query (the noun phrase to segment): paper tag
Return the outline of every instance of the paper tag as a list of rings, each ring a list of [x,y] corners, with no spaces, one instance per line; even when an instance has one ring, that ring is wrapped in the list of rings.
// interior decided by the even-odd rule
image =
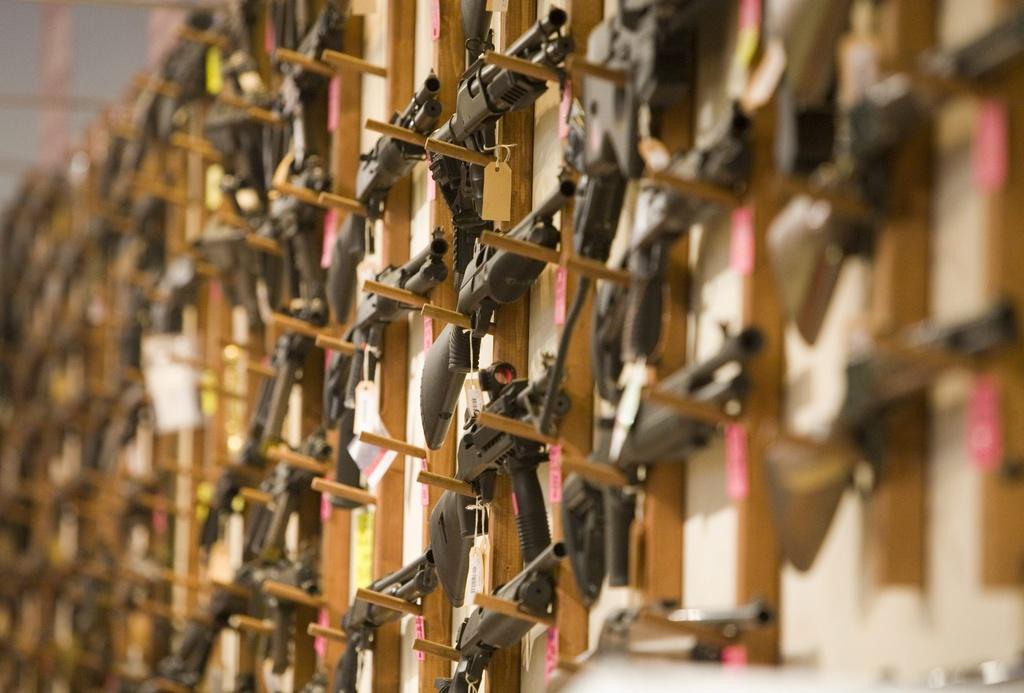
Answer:
[[[215,46],[209,46],[206,52],[205,68],[207,92],[213,95],[217,95],[221,93],[223,86],[221,63],[221,55],[219,47]]]
[[[414,621],[415,635],[416,639],[426,640],[424,616],[416,616]],[[425,661],[425,652],[417,650],[416,653],[416,659],[419,661]]]
[[[330,521],[333,507],[328,494],[321,494],[320,515],[321,522],[325,523]]]
[[[362,380],[357,385],[355,391],[355,403],[353,433],[356,437],[364,430],[372,432],[379,421],[379,388],[374,380]]]
[[[469,568],[466,586],[465,604],[473,604],[476,594],[488,592],[490,588],[489,581],[489,555],[490,549],[489,538],[485,533],[474,537],[474,544],[470,551],[469,558]]]
[[[486,10],[493,12],[507,12],[508,6],[508,0],[486,0]]]
[[[276,44],[273,23],[269,18],[265,21],[264,42],[264,48],[267,54],[273,54]]]
[[[424,317],[422,322],[423,332],[423,351],[425,352],[429,350],[433,342],[433,337],[432,318],[428,317]]]
[[[552,627],[547,630],[546,635],[547,639],[545,655],[545,684],[549,683],[551,678],[558,666],[559,660],[559,632],[557,627]]]
[[[642,389],[646,384],[647,376],[645,359],[625,364],[623,368],[621,377],[625,385],[617,407],[610,445],[610,456],[613,461],[617,459],[639,411]]]
[[[167,433],[199,427],[204,421],[197,390],[200,383],[199,375],[195,369],[185,364],[198,358],[198,350],[194,339],[184,335],[150,335],[142,338],[143,372],[146,391],[151,400],[158,433]]]
[[[420,491],[420,500],[423,507],[429,506],[430,500],[429,485],[421,482],[415,482],[419,485]],[[424,459],[420,461],[420,471],[429,471],[428,461]]]
[[[554,322],[555,326],[564,326],[566,321],[567,285],[567,269],[562,266],[558,266],[555,271],[554,292]]]
[[[223,193],[221,188],[221,184],[224,173],[223,167],[220,164],[212,163],[206,168],[205,176],[204,195],[206,209],[210,211],[216,211],[220,209],[223,198]]]
[[[728,496],[734,501],[744,500],[748,495],[748,443],[745,427],[741,424],[733,423],[726,426],[725,435],[726,457],[726,484]]]
[[[485,220],[498,221],[509,221],[511,214],[511,169],[506,162],[496,162],[484,166],[483,196],[481,218]]]
[[[739,29],[734,57],[735,61],[742,67],[749,67],[757,50],[760,34],[761,10],[761,0],[741,0],[739,11]]]
[[[321,267],[325,269],[330,266],[333,249],[336,242],[338,222],[337,221],[337,210],[332,208],[326,211],[324,216],[323,243],[321,258]]]
[[[155,535],[164,535],[168,528],[168,515],[166,511],[161,509],[154,509],[152,512],[151,522],[152,530]]]
[[[353,579],[356,587],[366,587],[372,580],[372,567],[374,532],[374,511],[370,508],[359,508],[354,511],[356,528],[355,544],[353,553],[354,561]]]
[[[433,202],[436,198],[436,183],[433,178],[431,170],[427,167],[427,182],[426,197],[428,202]]]
[[[376,0],[352,0],[350,7],[351,15],[356,16],[375,14],[377,11],[377,5]]]
[[[549,462],[549,501],[553,503],[560,503],[562,500],[562,450],[561,445],[551,445],[548,450]]]
[[[975,183],[983,192],[991,194],[1004,188],[1008,173],[1008,115],[1005,103],[997,100],[985,100],[979,106],[975,127],[973,155],[973,170]]]
[[[341,100],[340,93],[340,89],[341,83],[340,76],[336,75],[330,79],[328,87],[327,120],[327,132],[334,133],[337,129],[340,117]]]
[[[725,646],[722,651],[722,662],[724,667],[729,668],[744,668],[747,664],[747,651],[745,645],[736,644]]]
[[[751,207],[745,206],[734,209],[731,215],[731,231],[730,264],[732,270],[743,276],[751,274],[754,268],[755,247],[753,221],[753,211]]]
[[[571,114],[573,98],[573,91],[571,79],[566,79],[562,89],[561,99],[559,109],[558,134],[559,138],[563,141],[567,139],[570,131],[569,120]]]
[[[1003,449],[999,390],[995,377],[989,375],[980,375],[974,378],[968,402],[967,415],[967,442],[973,466],[981,472],[992,472],[997,470],[1002,463]]]
[[[440,27],[441,23],[440,10],[440,0],[430,0],[429,7],[431,30],[431,39],[437,41],[440,36]]]
[[[375,492],[378,485],[399,455],[395,450],[384,450],[364,471],[366,478],[367,485],[371,492]]]
[[[318,656],[322,659],[326,656],[326,640],[322,637],[316,637],[314,640],[314,649]],[[330,627],[329,615],[325,609],[320,609],[317,623],[322,627]]]
[[[472,372],[465,377],[464,386],[464,390],[465,404],[470,413],[474,415],[480,412],[483,408],[484,404],[484,400],[479,380],[479,376],[476,372]]]

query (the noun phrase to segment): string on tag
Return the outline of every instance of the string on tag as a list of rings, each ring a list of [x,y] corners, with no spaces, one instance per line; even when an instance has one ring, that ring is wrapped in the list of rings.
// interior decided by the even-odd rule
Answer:
[[[495,163],[494,161],[495,170],[497,170],[500,164],[507,164],[511,158],[511,151],[513,147],[517,146],[515,143],[511,144],[503,144],[497,143],[491,146],[486,146],[482,147],[482,151],[495,153]],[[502,154],[504,154],[504,158],[502,158]]]

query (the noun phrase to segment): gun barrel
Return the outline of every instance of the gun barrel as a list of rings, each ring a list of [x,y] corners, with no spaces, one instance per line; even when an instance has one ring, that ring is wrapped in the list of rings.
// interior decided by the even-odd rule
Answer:
[[[731,608],[683,608],[672,611],[666,615],[667,620],[676,623],[684,623],[726,627],[730,626],[745,627],[755,627],[767,624],[773,617],[772,612],[762,600],[755,600],[748,603]]]
[[[570,179],[562,177],[556,190],[550,194],[538,208],[534,210],[526,217],[509,233],[510,237],[517,238],[527,234],[537,220],[549,219],[562,209],[572,198],[576,190],[576,184]]]
[[[545,17],[539,18],[531,28],[525,32],[504,52],[508,55],[517,56],[523,53],[528,52],[544,43],[551,34],[557,31],[566,24],[568,17],[564,10],[557,8],[552,8]]]

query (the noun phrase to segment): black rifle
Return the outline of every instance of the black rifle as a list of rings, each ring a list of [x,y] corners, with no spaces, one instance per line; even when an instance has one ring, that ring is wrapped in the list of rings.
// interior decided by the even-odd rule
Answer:
[[[497,650],[516,646],[533,626],[532,622],[477,607],[461,625],[456,646],[460,653],[460,660],[451,679],[438,681],[439,693],[466,693],[480,686],[484,671]],[[560,542],[550,545],[514,578],[495,592],[496,597],[516,603],[521,611],[537,616],[550,616],[555,604],[555,587],[557,567],[566,554],[564,545]]]
[[[246,244],[244,232],[226,227],[213,220],[207,226],[203,236],[196,244],[196,248],[203,258],[218,269],[225,294],[232,305],[243,307],[248,318],[248,324],[251,329],[258,329],[264,324],[259,305],[257,287],[260,273],[259,260],[253,250]]]
[[[773,513],[779,533],[783,554],[800,571],[811,567],[824,540],[844,491],[851,484],[857,463],[862,459],[871,467],[873,479],[884,481],[888,414],[892,407],[925,390],[952,362],[946,359],[912,358],[883,350],[860,354],[847,365],[847,390],[845,400],[824,444],[811,446],[782,438],[768,448],[766,470]],[[909,350],[936,351],[969,359],[985,358],[1018,340],[1017,317],[1009,302],[1000,301],[978,317],[946,326],[936,326],[926,322],[905,328],[898,333],[894,342]]]
[[[328,276],[328,300],[337,320],[344,322],[352,308],[356,293],[357,266],[368,252],[373,252],[372,226],[369,235],[366,222],[382,218],[385,201],[392,187],[402,178],[409,174],[417,162],[423,159],[425,152],[422,147],[381,135],[370,152],[362,155],[356,181],[356,199],[366,207],[366,217],[355,213],[349,214],[339,231],[332,253]],[[441,82],[431,73],[404,110],[391,116],[390,123],[426,135],[433,130],[441,113],[441,106],[438,97]]]
[[[268,614],[274,625],[269,641],[269,655],[272,662],[272,671],[276,674],[282,674],[290,665],[290,643],[295,625],[295,611],[297,607],[294,602],[268,594],[263,597]],[[284,561],[276,564],[266,578],[300,589],[310,595],[319,595],[320,592],[315,564],[306,558],[299,561]]]
[[[463,267],[465,275],[460,288],[457,306],[459,312],[472,315],[473,330],[467,331],[451,324],[447,325],[429,349],[425,359],[420,399],[420,414],[427,446],[431,449],[439,449],[450,425],[466,374],[477,367],[480,341],[490,328],[494,311],[499,305],[511,303],[525,295],[544,269],[546,263],[489,246],[480,246],[474,254],[471,264]],[[561,179],[557,190],[507,234],[509,238],[528,241],[553,249],[558,243],[560,234],[552,219],[572,197],[576,187],[569,179]]]
[[[635,496],[627,489],[608,487],[602,489],[576,475],[570,475],[564,484],[562,512],[565,540],[577,582],[584,600],[591,602],[599,596],[606,573],[612,586],[628,584],[629,548],[629,529],[635,514]],[[716,426],[708,422],[689,418],[666,406],[653,403],[643,403],[614,463],[636,484],[639,466],[657,461],[684,460],[695,451],[706,446],[716,433]],[[713,404],[720,408],[735,407],[746,397],[750,385],[745,370],[745,363],[760,351],[763,345],[762,334],[755,328],[748,328],[727,340],[717,354],[702,362],[679,370],[658,386],[660,390],[688,399]]]
[[[402,613],[356,598],[343,618],[342,627],[347,636],[346,650],[336,664],[333,693],[356,693],[359,652],[373,647],[376,632],[382,625],[401,619]],[[371,583],[369,589],[413,603],[432,593],[438,587],[432,551],[428,549],[422,556],[395,572]]]
[[[374,378],[387,326],[405,317],[412,308],[395,300],[376,294],[370,294],[360,303],[354,321],[344,337],[357,347],[351,358],[340,354],[335,355],[325,382],[325,418],[328,426],[339,425],[340,433],[336,467],[336,481],[353,486],[359,486],[360,470],[348,452],[348,445],[352,438],[356,386],[367,375]],[[449,246],[438,228],[427,247],[400,267],[389,267],[376,276],[377,282],[425,296],[449,275],[444,259]],[[333,501],[342,507],[353,507],[340,498]]]

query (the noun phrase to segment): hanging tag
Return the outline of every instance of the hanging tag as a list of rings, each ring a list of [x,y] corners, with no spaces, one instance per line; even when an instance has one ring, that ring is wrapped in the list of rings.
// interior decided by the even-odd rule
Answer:
[[[206,209],[214,212],[220,209],[223,198],[223,193],[221,188],[221,184],[224,173],[223,167],[220,164],[212,163],[206,167],[205,175],[204,196]]]
[[[722,651],[722,662],[724,667],[729,668],[745,668],[748,660],[746,646],[738,644],[734,644],[725,646]]]
[[[761,0],[740,0],[739,15],[739,30],[736,47],[735,60],[744,67],[749,67],[757,50],[760,35],[761,13]]]
[[[508,0],[486,0],[486,10],[493,12],[507,12],[508,8]]]
[[[428,317],[424,317],[422,322],[423,330],[423,351],[425,352],[429,350],[433,342],[433,337],[432,318]]]
[[[569,121],[572,109],[573,95],[572,83],[571,79],[566,79],[562,89],[561,99],[559,109],[558,137],[563,141],[567,140],[570,130]]]
[[[321,267],[325,269],[330,267],[331,262],[331,258],[337,235],[337,210],[332,208],[326,211],[324,216],[323,243],[321,258]]]
[[[481,216],[483,220],[500,221],[509,221],[511,214],[511,169],[506,161],[497,161],[484,166],[483,198]]]
[[[364,471],[368,487],[371,492],[375,492],[378,485],[399,455],[395,450],[382,450],[382,453],[372,462],[368,466]]]
[[[475,544],[469,552],[469,564],[464,604],[474,604],[475,596],[483,591],[484,571],[484,562],[482,554]]]
[[[430,0],[429,6],[431,29],[431,39],[437,41],[440,36],[440,27],[441,23],[440,10],[440,0]]]
[[[436,198],[436,184],[432,175],[432,171],[427,167],[427,178],[426,185],[427,183],[426,196],[428,202],[433,202]]]
[[[554,324],[558,327],[564,326],[566,321],[567,285],[567,268],[560,266],[555,269],[554,294]]]
[[[379,418],[379,390],[375,380],[362,380],[357,385],[355,391],[355,405],[353,429],[354,436],[358,436],[364,430],[372,432]]]
[[[212,95],[217,95],[221,93],[223,85],[221,66],[221,55],[219,47],[215,46],[209,46],[206,52],[205,68],[207,92]]]
[[[420,488],[420,499],[422,507],[428,507],[430,503],[429,485],[421,482],[417,482]],[[421,471],[429,471],[428,460],[421,460],[421,465],[420,467]]]
[[[561,445],[551,445],[548,450],[549,464],[549,501],[553,503],[560,503],[562,500],[562,450]]]
[[[377,13],[377,5],[376,0],[352,0],[350,7],[351,14],[354,16],[359,16],[373,14]]]
[[[273,54],[276,45],[273,22],[268,18],[265,20],[264,43],[264,49],[267,54]]]
[[[732,270],[743,276],[747,276],[751,274],[754,268],[754,256],[755,252],[753,220],[753,211],[751,207],[745,206],[734,209],[731,215],[731,231],[730,264]]]
[[[341,83],[339,75],[335,75],[330,80],[328,86],[328,91],[327,132],[334,133],[337,129],[340,118],[340,110],[341,104],[340,89]]]
[[[425,632],[425,624],[423,616],[415,616],[415,636],[417,639],[424,640],[426,639]],[[425,661],[425,652],[417,650],[416,653],[416,659],[419,661]]]
[[[166,511],[161,509],[155,509],[152,511],[151,524],[153,532],[156,536],[161,536],[165,534],[168,528],[168,515]]]
[[[467,376],[464,382],[464,386],[465,404],[471,415],[475,415],[483,409],[484,404],[484,400],[477,372],[471,372]]]
[[[748,442],[745,428],[743,424],[733,423],[726,426],[725,435],[726,457],[726,481],[727,493],[731,500],[736,501],[745,499],[748,495]]]
[[[326,655],[326,641],[323,637],[319,637],[314,638],[314,649],[319,658],[323,659]],[[329,627],[330,625],[329,615],[325,609],[320,609],[317,623],[322,627]]]
[[[328,494],[321,494],[320,517],[322,523],[326,523],[330,521],[333,507]]]
[[[967,442],[971,460],[975,468],[982,472],[992,472],[997,470],[1002,462],[1003,450],[999,389],[995,378],[990,375],[980,375],[974,378],[969,398],[967,412]]]
[[[545,656],[545,684],[550,683],[551,678],[558,666],[559,656],[559,632],[557,627],[552,627],[547,630],[546,637],[547,638]]]
[[[198,358],[198,346],[193,339],[185,335],[147,335],[142,340],[142,366],[146,392],[151,398],[157,433],[167,433],[196,428],[202,425],[205,410],[216,409],[216,395],[204,387],[197,398],[197,390],[201,385],[200,375],[197,370],[186,364]],[[207,392],[213,397],[212,403]],[[202,406],[205,398],[206,409]]]
[[[640,406],[642,390],[647,380],[646,360],[642,359],[635,362],[625,364],[621,377],[625,385],[617,407],[610,446],[610,456],[613,461],[617,459],[634,422]]]
[[[356,522],[356,529],[355,544],[353,554],[354,562],[353,579],[356,587],[366,587],[372,580],[372,567],[374,532],[373,520],[375,512],[370,508],[359,508],[354,511]]]
[[[973,170],[975,183],[982,192],[990,194],[997,192],[1004,187],[1008,173],[1008,117],[1006,105],[1000,101],[992,99],[981,102],[976,118],[973,153]]]

